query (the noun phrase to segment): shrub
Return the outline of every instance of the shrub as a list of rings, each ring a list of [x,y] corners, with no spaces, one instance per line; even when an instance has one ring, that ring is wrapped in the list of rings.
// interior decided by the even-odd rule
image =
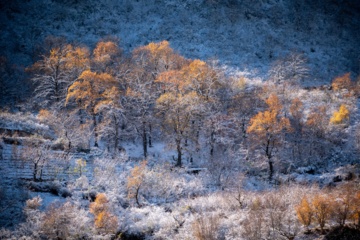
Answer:
[[[306,196],[304,196],[299,204],[299,205],[296,206],[296,211],[298,219],[301,223],[302,224],[308,229],[308,228],[311,224],[314,213],[314,211],[308,200]]]
[[[242,225],[243,229],[242,236],[245,239],[250,240],[254,240],[263,239],[263,233],[265,225],[265,220],[263,211],[259,210],[250,210],[250,211],[247,217],[243,222]]]
[[[108,199],[104,193],[100,193],[99,195],[98,193],[94,202],[90,204],[90,212],[94,214],[95,216],[95,221],[94,223],[97,230],[102,233],[113,233],[117,230],[118,224],[118,220],[116,216],[112,215],[109,211]]]
[[[43,218],[42,219],[41,228],[41,232],[46,238],[51,239],[80,239],[89,237],[88,234],[91,229],[89,226],[89,219],[85,211],[70,203],[69,201],[64,204],[59,206],[55,204],[50,205]]]
[[[324,232],[324,227],[326,223],[330,218],[333,210],[333,201],[330,197],[330,196],[323,194],[319,194],[315,195],[312,201],[313,208],[314,212],[314,217],[316,221],[319,225],[322,233]]]
[[[354,193],[353,195],[354,187],[349,184],[343,186],[338,190],[340,191],[335,192],[333,198],[335,199],[333,202],[333,218],[339,225],[340,226],[344,226],[346,222],[350,217],[353,205],[353,204],[357,204],[353,201],[354,197]]]
[[[353,219],[358,229],[360,229],[360,193],[359,189],[356,193],[355,191],[354,197],[352,199],[351,210],[351,214],[350,218]]]
[[[192,227],[195,239],[200,240],[214,240],[218,239],[219,225],[219,218],[216,216],[211,215],[213,216],[206,217],[202,216],[196,219],[193,224]]]

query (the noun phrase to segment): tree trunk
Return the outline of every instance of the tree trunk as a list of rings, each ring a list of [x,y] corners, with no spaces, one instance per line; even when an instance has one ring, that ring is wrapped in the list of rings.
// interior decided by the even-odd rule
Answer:
[[[272,158],[272,154],[271,141],[269,137],[266,144],[266,147],[265,152],[267,159],[268,157],[269,169],[269,182],[273,181],[272,180],[273,172],[273,163],[271,159]]]
[[[114,152],[115,154],[118,148],[119,136],[118,137],[119,133],[119,125],[118,127],[119,123],[118,124],[117,119],[115,115],[114,113],[113,119],[114,117],[115,131],[114,147]]]
[[[148,139],[149,147],[152,147],[152,136],[151,138],[152,130],[152,126],[150,122],[149,124],[149,132],[148,136],[149,134]]]
[[[40,167],[40,169],[39,180],[42,181],[43,167]]]
[[[36,163],[38,162],[34,163],[33,176],[33,181],[36,181],[37,179],[37,173],[38,167],[38,163]]]
[[[273,174],[273,161],[272,163],[271,159],[268,160],[269,166],[269,182],[273,181],[272,180]]]
[[[212,130],[210,138],[210,156],[213,156],[214,148],[214,143],[215,141],[214,136],[215,134]]]
[[[65,136],[68,141],[68,148],[69,152],[72,146],[72,144],[70,138],[68,137],[68,133],[69,132],[65,131]]]
[[[146,126],[146,122],[143,122],[143,137],[142,135],[143,141],[143,151],[144,157],[146,160],[147,156],[147,141]]]
[[[178,142],[177,147],[177,152],[178,154],[176,166],[179,167],[183,166],[182,165],[182,153],[181,149],[180,142]]]
[[[139,201],[139,193],[141,185],[139,185],[136,190],[135,197],[136,202],[139,208],[140,206],[141,208],[141,205]]]
[[[98,135],[97,128],[96,115],[92,109],[93,122],[94,128],[94,138],[95,144],[94,142],[94,147],[98,147]]]

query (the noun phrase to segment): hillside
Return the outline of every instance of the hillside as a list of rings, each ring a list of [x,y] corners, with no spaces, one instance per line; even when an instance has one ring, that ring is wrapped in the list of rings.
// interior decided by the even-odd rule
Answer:
[[[322,1],[248,0],[125,0],[121,1],[69,0],[14,0],[0,3],[0,182],[0,239],[118,239],[163,240],[167,239],[222,240],[305,240],[360,239],[360,104],[359,49],[360,3],[343,0]]]
[[[183,1],[165,0],[136,0],[111,1],[53,0],[49,1],[37,0],[3,1],[0,7],[1,17],[0,55],[4,55],[17,65],[27,66],[32,62],[36,49],[48,35],[64,36],[69,40],[92,46],[100,39],[108,35],[117,36],[121,39],[121,46],[127,51],[154,41],[168,40],[179,53],[189,58],[198,58],[204,60],[217,57],[224,64],[264,77],[273,62],[291,52],[303,53],[311,66],[311,83],[317,85],[327,81],[345,72],[359,73],[360,7],[357,1],[346,0],[320,1],[307,0],[302,2],[273,0],[262,1],[238,0],[187,0]]]

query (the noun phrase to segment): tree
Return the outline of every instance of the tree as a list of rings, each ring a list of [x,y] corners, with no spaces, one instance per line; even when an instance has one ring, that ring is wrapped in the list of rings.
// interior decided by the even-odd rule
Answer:
[[[354,196],[356,195],[356,188],[351,184],[343,184],[338,190],[333,192],[332,197],[334,198],[332,211],[333,215],[333,219],[339,224],[339,226],[343,227],[348,219],[350,219],[354,209],[354,207],[356,204]]]
[[[321,229],[321,232],[324,232],[324,227],[327,221],[329,220],[332,213],[332,209],[333,205],[332,199],[328,196],[323,194],[316,194],[313,199],[312,202],[313,209],[314,213],[314,217]]]
[[[95,217],[95,228],[104,233],[115,233],[118,227],[118,218],[109,212],[109,205],[107,197],[104,193],[98,193],[94,202],[90,204],[90,211]]]
[[[326,109],[328,108],[324,105],[320,105],[312,109],[312,110],[308,116],[306,123],[307,127],[311,132],[313,134],[317,137],[320,138],[324,138],[327,129],[328,123],[328,119]]]
[[[153,78],[154,81],[160,73],[170,70],[175,70],[179,69],[183,66],[186,61],[183,57],[175,53],[171,47],[168,41],[164,41],[156,43],[152,42],[145,46],[140,47],[135,49],[132,54],[134,59],[143,66],[145,70],[149,72]]]
[[[120,99],[117,93],[113,95],[114,99],[109,100],[98,103],[95,109],[95,113],[101,115],[101,122],[99,123],[98,130],[99,137],[103,139],[105,143],[107,143],[109,151],[113,150],[113,154],[115,154],[119,151],[120,143],[122,135],[121,136],[121,131],[124,127],[124,126],[127,121],[126,117],[124,113],[124,109],[120,102]]]
[[[360,192],[358,189],[354,194],[352,199],[351,210],[351,219],[353,219],[356,224],[357,222],[357,228],[360,228]]]
[[[49,126],[55,133],[58,139],[56,140],[57,144],[61,144],[58,147],[68,152],[69,153],[73,148],[82,149],[88,148],[85,144],[87,139],[91,136],[91,132],[89,126],[86,122],[82,123],[79,118],[80,116],[72,111],[60,110],[50,110],[41,109],[38,114],[37,118],[40,122],[45,124]]]
[[[172,137],[173,142],[177,151],[176,166],[181,167],[182,165],[182,158],[184,151],[187,147],[188,143],[192,138],[194,136],[191,131],[192,123],[204,110],[202,107],[202,102],[198,95],[194,92],[191,92],[184,95],[171,93],[166,93],[161,95],[157,100],[156,105],[158,112],[158,114],[162,116],[163,120],[163,129],[165,133]]]
[[[130,73],[127,76],[127,85],[125,99],[125,104],[131,126],[142,139],[143,151],[144,157],[147,158],[148,146],[152,147],[152,130],[156,125],[154,119],[155,100],[159,97],[161,90],[159,87],[159,82],[155,81],[158,76],[165,71],[179,70],[185,61],[180,55],[176,54],[167,41],[164,41],[159,43],[151,43],[145,46],[139,47],[132,52]]]
[[[347,120],[349,120],[350,114],[349,110],[347,108],[344,104],[341,104],[339,111],[335,111],[330,119],[330,123],[335,124],[341,124],[345,122]]]
[[[83,109],[92,117],[94,133],[94,146],[98,147],[98,142],[97,115],[96,107],[100,104],[102,104],[107,101],[111,102],[113,100],[119,99],[120,92],[117,88],[117,83],[114,78],[110,75],[106,73],[96,73],[89,70],[85,70],[73,84],[69,87],[68,92],[66,99],[66,104],[72,101],[75,101],[80,109]]]
[[[296,210],[297,216],[299,220],[306,228],[308,231],[308,229],[311,224],[314,213],[314,210],[313,210],[311,205],[307,198],[307,197],[304,196],[301,200],[301,202],[296,206]]]
[[[298,98],[294,98],[291,103],[290,108],[290,115],[289,117],[290,121],[293,131],[291,135],[290,136],[290,144],[292,144],[292,153],[294,161],[301,161],[303,157],[303,152],[305,147],[304,130],[304,105],[302,101]]]
[[[232,116],[238,120],[238,122],[241,134],[242,141],[246,140],[247,136],[247,128],[251,118],[254,114],[255,112],[254,110],[258,107],[256,106],[261,106],[260,99],[256,97],[256,92],[254,91],[240,91],[233,96],[230,103],[230,112]]]
[[[200,130],[201,122],[206,112],[210,115],[214,113],[215,106],[217,101],[215,93],[218,85],[218,77],[214,71],[206,63],[199,60],[195,60],[178,70],[172,70],[161,73],[158,77],[156,81],[161,87],[164,93],[156,100],[156,107],[159,115],[163,120],[163,129],[167,135],[173,137],[175,147],[178,153],[176,166],[182,166],[182,156],[191,141],[197,145]]]
[[[87,48],[79,47],[75,47],[69,44],[59,43],[58,45],[53,47],[47,54],[42,56],[42,58],[31,66],[27,70],[34,74],[31,79],[35,84],[34,97],[38,104],[43,107],[52,106],[59,108],[63,106],[68,87],[73,83],[82,71],[89,68],[90,64],[89,55],[89,51]]]
[[[183,81],[188,84],[192,91],[195,91],[198,95],[203,97],[207,101],[214,100],[215,96],[215,91],[220,87],[220,83],[218,80],[219,77],[216,71],[212,69],[209,65],[202,61],[197,59],[191,61],[189,65],[185,65],[181,70],[183,77]]]
[[[143,160],[140,164],[136,166],[131,170],[130,175],[127,180],[127,184],[128,196],[130,198],[135,198],[136,203],[138,207],[139,207],[143,206],[140,203],[139,198],[140,190],[143,184],[145,176],[145,173],[147,161]]]
[[[250,119],[249,128],[248,126],[247,132],[255,138],[257,143],[261,146],[268,161],[269,167],[269,180],[272,181],[273,169],[273,160],[272,160],[275,147],[281,144],[281,135],[282,133],[291,131],[290,123],[288,118],[280,116],[282,107],[277,96],[272,94],[266,101],[269,107],[269,110],[262,112],[260,112]]]
[[[277,60],[273,66],[270,71],[270,80],[277,84],[283,84],[285,90],[285,85],[294,85],[298,84],[308,76],[308,71],[307,61],[303,54],[296,53],[292,53],[278,60]]]
[[[122,53],[122,49],[120,49],[117,43],[118,39],[113,39],[109,38],[111,39],[104,39],[98,42],[94,50],[93,51],[93,64],[92,69],[99,72],[106,72],[111,74],[114,75],[116,70],[116,66],[121,62]]]
[[[51,156],[50,147],[49,145],[44,143],[38,142],[38,143],[27,145],[22,148],[22,158],[26,161],[28,161],[32,163],[32,169],[33,181],[42,181],[43,170],[45,166],[48,162]]]

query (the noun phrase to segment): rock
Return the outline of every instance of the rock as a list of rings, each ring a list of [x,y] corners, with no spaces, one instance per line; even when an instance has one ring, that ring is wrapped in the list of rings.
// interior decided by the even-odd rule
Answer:
[[[90,191],[88,192],[84,192],[83,195],[83,199],[86,199],[90,201],[90,202],[94,202],[96,198],[97,193],[94,191]]]
[[[333,178],[333,182],[341,182],[342,181],[342,177],[339,175],[338,175]]]
[[[59,196],[64,197],[64,198],[71,197],[72,195],[72,194],[69,189],[68,189],[64,187],[60,189],[59,192]]]
[[[354,174],[351,172],[349,172],[345,175],[344,180],[346,181],[350,181],[354,179]]]

